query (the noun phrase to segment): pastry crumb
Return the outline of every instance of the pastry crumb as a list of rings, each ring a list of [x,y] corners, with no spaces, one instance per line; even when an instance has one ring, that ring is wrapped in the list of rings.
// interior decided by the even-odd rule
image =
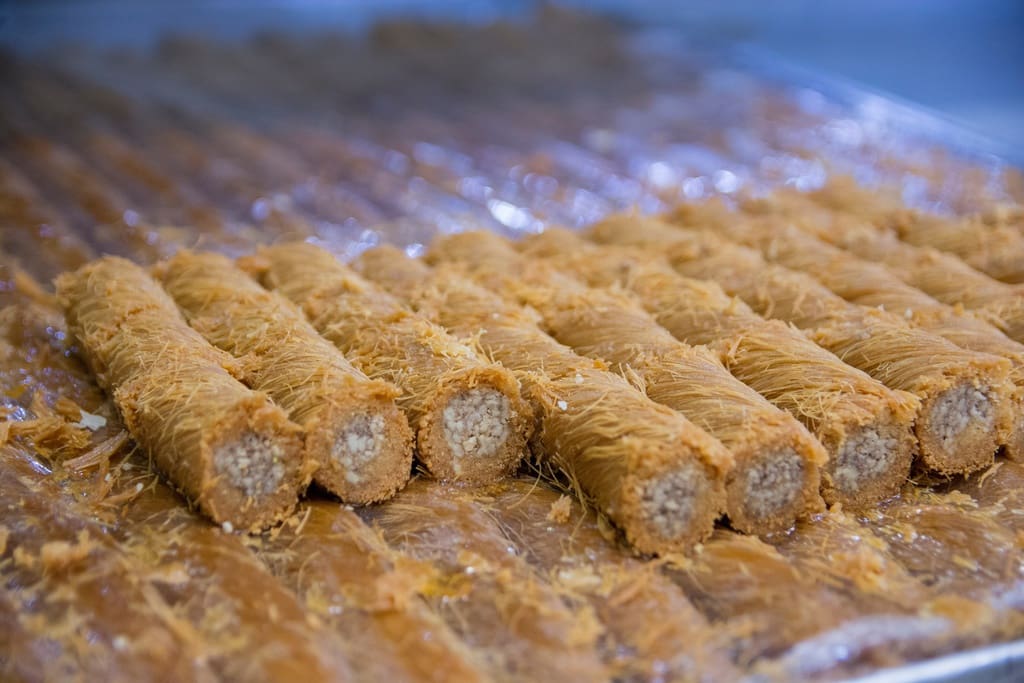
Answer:
[[[80,428],[87,429],[91,431],[96,431],[106,426],[107,424],[107,419],[101,415],[93,414],[81,409],[80,410],[80,420],[74,425]]]
[[[83,530],[79,533],[75,542],[71,543],[64,541],[53,541],[43,544],[40,550],[39,558],[44,569],[53,570],[64,568],[85,559],[92,550],[95,544],[91,540],[87,531]]]
[[[549,511],[546,517],[548,521],[563,524],[567,523],[570,519],[571,515],[571,498],[563,493],[557,500],[553,502]]]

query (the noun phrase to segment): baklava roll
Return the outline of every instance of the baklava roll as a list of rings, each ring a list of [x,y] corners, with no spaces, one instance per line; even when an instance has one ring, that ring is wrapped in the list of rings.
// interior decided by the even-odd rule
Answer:
[[[315,481],[346,503],[359,505],[386,500],[406,484],[412,469],[412,434],[405,417],[394,403],[400,392],[391,384],[370,378],[352,366],[334,345],[322,338],[290,301],[260,286],[223,254],[183,251],[154,269],[161,283],[183,313],[188,323],[212,344],[239,359],[247,386],[268,394],[304,430],[306,457],[317,465]]]
[[[361,511],[367,522],[380,530],[387,544],[436,571],[435,584],[451,588],[435,589],[428,598],[430,604],[464,642],[480,655],[492,680],[523,681],[588,681],[609,679],[609,673],[598,651],[604,636],[602,627],[590,605],[556,586],[526,563],[520,552],[509,552],[515,545],[486,505],[476,502],[474,491],[417,478],[389,505]]]
[[[963,348],[1002,357],[1011,363],[1009,376],[1014,386],[998,418],[1007,454],[1017,459],[1024,456],[1024,346],[1008,338],[995,327],[972,315],[946,306],[904,282],[883,266],[864,261],[851,254],[791,227],[769,220],[744,220],[738,216],[718,228],[730,238],[758,249],[770,261],[808,274],[851,303],[887,310],[905,319],[910,325],[938,335]]]
[[[605,659],[611,663],[617,680],[642,680],[663,677],[673,680],[729,680],[741,677],[728,658],[734,634],[713,624],[695,608],[683,591],[654,564],[632,556],[629,549],[609,541],[599,516],[565,495],[532,479],[516,478],[505,481],[498,490],[488,491],[487,499],[480,503],[489,514],[500,522],[516,544],[518,553],[558,587],[587,600],[605,631],[600,646]],[[571,533],[571,542],[564,542],[564,534]],[[622,658],[621,652],[630,652],[629,658]]]
[[[651,401],[622,378],[604,370],[599,362],[582,358],[541,331],[530,316],[450,269],[433,269],[393,248],[364,273],[458,335],[476,336],[479,347],[518,373],[532,400],[539,428],[534,440],[535,453],[561,470],[580,494],[593,503],[623,530],[628,541],[642,553],[670,552],[687,548],[707,536],[725,505],[724,479],[732,465],[732,457],[722,444],[675,411]]]
[[[667,255],[673,267],[686,276],[716,280],[727,292],[738,296],[764,316],[783,319],[802,328],[813,341],[890,387],[914,393],[922,401],[915,425],[923,465],[934,471],[947,474],[972,472],[989,464],[998,448],[1006,439],[1000,420],[1004,402],[1009,400],[1014,388],[1008,380],[1009,361],[987,354],[964,350],[938,336],[910,327],[905,321],[889,313],[849,304],[808,276],[765,262],[758,252],[728,242],[713,235],[679,228],[657,220],[625,215],[596,224],[589,234],[598,242],[642,245]]]
[[[628,299],[582,285],[524,257],[494,233],[480,231],[461,233],[434,241],[427,260],[459,262],[492,291],[518,304],[526,305],[539,314],[542,329],[582,355],[610,362],[611,368],[628,379],[637,378],[650,398],[678,411],[719,439],[733,455],[735,464],[726,481],[727,513],[734,528],[749,533],[764,533],[790,527],[796,518],[819,508],[820,467],[828,460],[823,447],[794,419],[731,375],[711,353],[678,341],[643,310]]]
[[[393,549],[351,509],[323,500],[308,500],[299,508],[303,521],[300,526],[286,526],[259,549],[259,557],[284,587],[293,592],[304,603],[307,618],[313,616],[340,637],[339,653],[345,657],[351,680],[406,682],[410,683],[443,680],[461,683],[476,683],[490,680],[481,654],[464,642],[423,600],[440,575],[436,568]]]
[[[756,213],[782,217],[791,226],[845,250],[860,258],[886,265],[892,275],[943,303],[966,308],[1019,343],[1024,343],[1024,290],[1022,286],[1003,283],[973,268],[958,257],[930,247],[916,246],[900,240],[893,231],[879,229],[868,221],[853,214],[831,211],[816,203],[805,194],[780,192],[771,197],[744,204],[744,209]]]
[[[208,650],[196,637],[192,627],[170,611],[151,584],[141,581],[141,567],[110,538],[108,528],[92,519],[86,508],[59,486],[41,462],[7,445],[0,447],[0,505],[4,511],[0,561],[0,678],[19,681],[85,679],[124,683],[141,680],[185,680],[208,683],[220,680],[207,658]]]
[[[952,219],[928,215],[909,210],[891,212],[878,224],[884,228],[894,231],[901,240],[917,246],[928,246],[957,256],[972,267],[1000,281],[1013,284],[1024,283],[1024,235],[1010,226],[991,226],[976,218]]]
[[[806,194],[806,198],[831,211],[855,217],[882,231],[892,231],[904,242],[921,247],[928,246],[957,256],[972,267],[998,280],[1009,283],[1024,283],[1024,235],[1011,226],[989,223],[979,216],[952,218],[929,214],[906,208],[895,194],[870,191],[847,178],[839,178],[815,191]]]
[[[215,521],[241,529],[258,530],[289,516],[312,474],[313,465],[303,457],[301,430],[263,393],[252,391],[235,378],[237,361],[211,345],[187,325],[172,300],[145,271],[130,262],[116,257],[104,257],[57,279],[57,294],[68,320],[69,329],[101,386],[111,393],[131,435],[150,454],[156,467],[192,502]]]
[[[684,342],[709,345],[733,375],[802,422],[826,448],[830,458],[822,470],[822,494],[827,502],[854,508],[867,507],[897,492],[909,473],[916,445],[912,424],[919,402],[913,395],[890,389],[810,341],[802,332],[779,321],[765,321],[742,302],[725,294],[716,283],[686,278],[641,250],[589,243],[570,230],[552,228],[523,242],[523,252],[545,258],[562,272],[575,275],[595,287],[613,287],[628,292],[667,330]]]
[[[974,269],[955,256],[930,248],[918,247],[899,241],[894,234],[861,227],[860,229],[849,229],[833,238],[837,245],[863,258],[886,263],[892,273],[910,285],[923,291],[941,302],[966,308],[1002,331],[1009,337],[1020,343],[1024,343],[1024,287],[1000,282]]]
[[[242,263],[267,287],[281,294],[300,307],[316,330],[340,349],[351,362],[369,377],[393,383],[404,392],[397,399],[415,433],[419,460],[434,477],[476,483],[488,483],[514,472],[523,457],[532,422],[529,406],[522,400],[517,379],[506,369],[479,356],[470,347],[447,334],[444,330],[405,308],[397,300],[365,281],[326,251],[305,242],[266,247]]]

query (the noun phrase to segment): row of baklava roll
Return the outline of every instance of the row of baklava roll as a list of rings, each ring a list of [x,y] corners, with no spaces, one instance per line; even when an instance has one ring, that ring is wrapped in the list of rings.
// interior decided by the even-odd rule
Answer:
[[[124,259],[104,257],[58,279],[57,292],[72,331],[100,384],[111,393],[132,436],[149,452],[158,468],[213,520],[241,529],[260,529],[288,515],[311,479],[349,504],[364,504],[386,499],[404,486],[412,471],[413,438],[421,466],[438,478],[474,483],[491,482],[517,469],[532,425],[514,376],[439,329],[364,286],[358,278],[341,279],[309,301],[309,322],[290,301],[262,287],[226,257],[211,253],[182,252],[148,272]]]
[[[261,231],[237,225],[224,229],[225,209],[265,214],[266,229],[304,235],[316,222],[341,223],[353,218],[367,225],[382,219],[370,204],[384,202],[396,186],[382,181],[359,187],[364,196],[329,197],[333,192],[316,191],[315,211],[274,208],[283,197],[266,195],[266,189],[301,185],[315,171],[334,184],[343,176],[374,177],[372,162],[358,168],[346,139],[299,125],[283,125],[273,137],[247,131],[243,125],[219,125],[198,114],[172,117],[160,109],[126,99],[61,72],[23,66],[8,82],[3,118],[17,132],[8,151],[12,163],[0,164],[1,210],[17,223],[46,221],[48,242],[69,252],[96,249],[121,253],[130,249],[148,259],[156,259],[175,241],[202,239],[207,242],[225,241],[239,248]],[[891,239],[860,238],[848,248],[883,254],[890,262],[912,260],[914,285],[946,301],[976,307],[973,291],[980,287],[987,300],[983,304],[1011,336],[1024,334],[1024,308],[1012,285],[1024,278],[1019,265],[1024,255],[1019,207],[998,207],[987,214],[965,219],[942,218],[911,211],[884,190],[868,191],[834,180],[812,199],[781,192],[774,211],[810,211],[824,225],[859,223]],[[22,176],[31,176],[47,195],[71,198],[66,210],[60,201],[47,203],[59,206],[69,222],[86,226],[91,245],[73,244],[80,240],[38,202],[26,207],[16,197],[32,197]],[[142,223],[125,226],[122,213],[136,203],[145,205],[147,219],[202,228],[160,228]],[[68,133],[66,110],[87,109],[94,124],[87,133]],[[528,145],[530,136],[492,123],[485,130],[485,139],[513,136],[518,146]],[[427,119],[419,129],[421,136],[444,138],[451,131],[444,123]],[[14,233],[11,247],[24,259],[48,257],[19,246],[20,236]],[[431,179],[428,165],[410,154],[419,175]],[[961,288],[951,272],[968,278],[975,287]],[[924,247],[935,247],[950,254],[921,255]],[[378,175],[387,176],[383,155]],[[591,153],[587,163],[598,163],[600,156]],[[582,181],[566,175],[567,186]],[[554,179],[568,171],[551,169]],[[455,140],[471,137],[461,129]],[[412,128],[413,117],[399,128]],[[990,278],[1012,283],[1004,287]],[[962,274],[965,264],[976,269]],[[898,237],[898,247],[888,243]]]
[[[354,503],[380,500],[402,485],[410,467],[400,421],[383,409],[400,387],[425,467],[438,476],[485,480],[513,468],[535,421],[534,449],[623,529],[641,551],[672,551],[704,538],[723,512],[740,531],[763,532],[784,528],[822,502],[859,506],[893,493],[906,478],[915,451],[925,466],[941,473],[969,472],[988,464],[1000,445],[1017,454],[1019,393],[1009,377],[1017,363],[1008,340],[1002,357],[963,348],[898,318],[848,303],[807,277],[767,263],[757,254],[709,235],[635,217],[607,220],[589,233],[599,242],[627,242],[634,247],[595,246],[561,230],[528,241],[529,259],[491,233],[469,233],[441,240],[430,251],[435,270],[392,249],[379,248],[360,257],[358,267],[390,295],[372,287],[323,250],[304,243],[267,248],[242,263],[270,292],[221,255],[183,253],[155,269],[174,303],[139,268],[108,258],[62,279],[59,289],[69,320],[100,380],[114,394],[130,428],[177,485],[216,519],[258,527],[282,516],[314,471],[320,484]],[[448,335],[439,324],[519,375],[534,415],[519,403],[517,380],[500,366],[472,367],[482,355]],[[250,389],[266,392],[298,423],[306,445],[288,447],[288,419]],[[720,282],[763,314],[784,319],[806,331],[765,319],[712,284],[687,279],[680,271]],[[219,408],[228,386],[237,394],[237,406]],[[979,340],[999,333],[964,325]],[[450,373],[460,377],[454,392],[444,386]],[[586,285],[619,286],[615,294]],[[667,262],[648,249],[669,250]]]
[[[637,562],[608,540],[599,519],[526,478],[481,490],[419,483],[403,490],[392,504],[352,511],[323,499],[307,501],[298,522],[254,545],[203,525],[135,458],[71,478],[45,476],[29,455],[0,448],[8,555],[17,561],[4,563],[3,625],[12,635],[8,653],[0,652],[0,671],[74,673],[125,681],[162,672],[197,679],[290,680],[313,671],[322,680],[435,680],[439,670],[450,680],[586,680],[658,677],[740,679],[744,671],[786,680],[844,673],[986,643],[1021,632],[1011,597],[1020,568],[1006,562],[1022,520],[1012,514],[1020,468],[1004,462],[988,476],[971,478],[963,493],[939,497],[922,489],[866,515],[824,514],[766,542],[720,530],[691,557],[674,564]],[[61,323],[51,312],[30,305],[0,318],[0,342],[16,340],[17,353],[3,362],[50,379],[45,390],[96,412],[103,399],[63,344],[46,354]],[[175,581],[186,567],[191,579],[167,591],[149,592],[150,580]],[[106,527],[95,520],[113,510],[118,523]],[[64,622],[67,608],[80,617],[71,629]],[[230,634],[221,627],[225,617],[235,620]]]
[[[509,332],[527,330],[531,340],[539,329],[581,354],[595,358],[642,389],[654,401],[668,406],[715,436],[734,460],[724,477],[724,511],[737,528],[765,530],[814,508],[818,477],[824,500],[856,508],[893,494],[907,477],[915,453],[926,468],[945,473],[967,473],[989,464],[1000,445],[1010,445],[1017,431],[1010,360],[959,348],[941,338],[843,301],[795,272],[790,285],[835,306],[835,342],[765,318],[712,283],[722,276],[701,272],[702,281],[689,280],[659,254],[686,234],[678,228],[633,217],[599,223],[589,235],[599,242],[629,241],[648,249],[591,245],[569,231],[551,230],[525,243],[527,258],[490,232],[470,232],[437,241],[428,253],[433,270],[393,249],[377,248],[361,256],[357,263],[370,277],[446,327],[478,332],[481,346],[514,368],[529,358],[521,350],[529,345]],[[867,345],[862,358],[848,353],[843,344]],[[588,289],[583,283],[621,288],[620,293]],[[568,410],[574,403],[567,394],[560,404]],[[710,344],[711,353],[685,343]],[[586,401],[579,410],[601,412]]]
[[[427,254],[434,271],[388,247],[371,250],[358,260],[368,275],[423,313],[450,327],[478,331],[483,348],[513,367],[542,357],[522,352],[533,343],[537,327],[582,355],[594,358],[642,388],[650,398],[688,417],[718,439],[734,461],[722,478],[726,493],[723,509],[737,528],[763,530],[812,509],[819,466],[824,499],[856,507],[893,493],[908,476],[915,453],[923,469],[945,474],[969,473],[990,464],[1000,447],[1011,457],[1020,456],[1019,367],[1016,344],[974,317],[960,315],[932,301],[930,315],[910,320],[840,297],[809,276],[768,262],[759,254],[713,234],[634,216],[608,220],[590,229],[591,244],[566,231],[553,230],[525,242],[528,259],[492,233],[468,233],[438,240]],[[570,368],[546,359],[544,372],[557,374]],[[890,279],[874,285],[910,297]],[[711,344],[712,353],[704,356],[685,342]],[[583,283],[620,288],[618,293],[588,289]],[[929,298],[917,291],[918,309]],[[573,406],[567,393],[558,406]],[[602,490],[601,480],[588,493]]]

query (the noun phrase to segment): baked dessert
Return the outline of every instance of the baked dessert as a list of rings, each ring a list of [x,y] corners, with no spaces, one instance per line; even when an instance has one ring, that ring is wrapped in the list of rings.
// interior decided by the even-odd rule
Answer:
[[[234,376],[241,373],[233,358],[210,345],[187,324],[171,299],[140,266],[116,257],[104,257],[58,279],[57,294],[68,320],[68,328],[81,348],[99,384],[112,394],[125,425],[175,487],[216,522],[239,529],[262,529],[289,516],[316,467],[302,448],[301,430],[268,397],[245,386]]]
[[[412,469],[412,434],[405,417],[394,404],[400,391],[393,385],[366,377],[312,327],[291,303],[262,288],[221,254],[181,251],[168,261],[156,266],[157,277],[190,324],[212,344],[239,359],[245,384],[270,396],[304,432],[305,457],[316,466],[314,481],[347,503],[358,505],[386,500],[406,484]]]
[[[404,391],[399,400],[416,432],[419,459],[430,473],[439,478],[487,483],[507,475],[516,469],[532,429],[532,416],[520,396],[518,381],[504,368],[488,362],[445,331],[406,310],[384,292],[374,288],[324,250],[309,244],[284,244],[263,249],[245,264],[267,285],[302,307],[312,324],[370,376],[393,382]]]
[[[268,35],[235,43],[190,39],[110,55],[88,47],[31,56],[0,54],[0,665],[4,680],[591,680],[834,680],[1023,637],[1019,438],[1021,294],[1012,271],[1023,186],[1016,170],[962,157],[818,99],[723,70],[636,52],[610,24],[552,10],[526,26],[386,26],[365,37]],[[413,442],[417,471],[400,437],[377,492],[360,492],[329,476],[311,444],[323,411],[345,418],[373,405]],[[262,497],[266,477],[236,477],[252,496],[221,475],[193,476],[249,430],[268,434],[256,450],[281,448],[281,487]],[[803,466],[800,493],[781,514],[742,516],[742,501],[774,498],[777,479],[749,477],[748,458],[776,454],[770,443],[790,444]],[[658,220],[655,246],[598,245],[584,229],[617,213],[623,242],[640,241]],[[973,393],[942,392],[946,382],[979,388],[991,410],[970,411]],[[226,454],[235,474],[251,471],[247,444]]]

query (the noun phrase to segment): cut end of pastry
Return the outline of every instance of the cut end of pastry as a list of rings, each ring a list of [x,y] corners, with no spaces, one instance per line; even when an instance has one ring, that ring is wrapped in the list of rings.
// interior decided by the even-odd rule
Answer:
[[[988,387],[965,381],[937,393],[925,401],[917,427],[923,464],[929,469],[941,474],[964,474],[983,468],[992,462],[1000,440],[996,430],[997,400]]]
[[[367,481],[371,475],[367,468],[378,458],[385,443],[385,421],[381,414],[361,414],[351,418],[337,433],[331,452],[331,456],[335,462],[344,472],[344,477],[349,484],[358,485]]]
[[[217,439],[209,447],[208,474],[211,478],[198,495],[196,501],[201,509],[217,524],[230,523],[232,528],[254,532],[262,530],[282,520],[293,511],[300,491],[309,481],[311,466],[304,454],[301,433],[297,426],[289,422],[283,413],[275,407],[265,405],[256,411],[244,413],[234,426],[225,426],[219,430]]]
[[[752,464],[742,469],[740,475],[729,488],[735,489],[735,495],[730,495],[729,515],[731,523],[739,530],[750,533],[760,533],[788,528],[805,506],[804,493],[807,488],[808,466],[803,457],[793,447],[783,447],[771,450],[755,460]]]
[[[316,474],[316,482],[348,504],[363,505],[381,501],[391,497],[406,484],[411,474],[412,464],[411,430],[403,414],[392,404],[386,402],[372,410],[339,410],[342,416],[330,418],[328,423],[333,426],[318,444],[314,434],[307,435],[307,440],[315,438],[306,444],[312,451],[311,456],[323,463]]]
[[[643,481],[640,498],[640,512],[650,533],[649,538],[631,538],[633,544],[643,552],[658,552],[685,547],[702,538],[706,527],[709,532],[721,508],[720,501],[703,467],[696,463],[685,463]]]
[[[895,434],[882,432],[877,426],[872,425],[857,430],[844,441],[835,458],[832,476],[835,487],[847,495],[855,496],[869,483],[884,477],[896,464],[899,454],[899,441]]]
[[[248,430],[234,439],[217,447],[213,455],[213,462],[216,473],[225,479],[230,486],[238,491],[242,498],[259,500],[267,497],[280,489],[285,480],[287,471],[285,462],[286,454],[285,448],[271,437]]]
[[[526,423],[514,385],[505,386],[503,382],[497,386],[489,383],[478,383],[451,391],[439,404],[429,424],[419,435],[420,459],[434,478],[476,484],[491,483],[511,473],[525,454],[526,435],[524,431]]]
[[[855,509],[870,505],[897,493],[908,477],[913,459],[916,441],[909,425],[893,421],[879,420],[861,425],[847,426],[845,436],[836,445],[826,469],[823,496],[828,504],[839,503],[846,507]]]
[[[475,458],[481,459],[494,457],[506,443],[511,433],[510,424],[511,408],[509,398],[503,393],[491,387],[476,387],[456,394],[443,409],[442,424],[444,438],[451,450],[453,457],[453,467],[458,477],[464,460]]]

